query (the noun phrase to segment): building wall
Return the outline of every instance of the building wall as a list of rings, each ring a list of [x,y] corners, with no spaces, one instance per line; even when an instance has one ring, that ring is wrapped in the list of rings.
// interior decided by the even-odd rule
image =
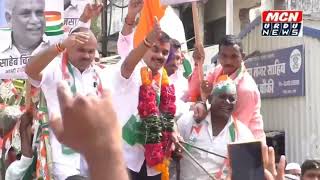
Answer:
[[[205,23],[216,20],[218,19],[226,16],[226,2],[225,0],[219,1],[221,0],[216,1],[212,0],[208,0],[205,6]]]
[[[285,130],[285,150],[289,162],[293,161],[301,163],[308,158],[320,158],[320,119],[319,121],[320,113],[320,94],[319,96],[320,88],[320,70],[319,72],[320,63],[319,59],[320,55],[320,40],[315,38],[305,36],[302,38],[295,38],[291,37],[287,38],[272,37],[261,37],[261,29],[260,25],[254,28],[250,33],[243,37],[244,50],[249,53],[253,52],[255,50],[259,50],[263,52],[304,44],[305,50],[305,81],[306,97],[277,98],[273,99],[263,99],[261,112],[263,116],[265,126],[265,130]],[[312,22],[306,22],[307,24]]]

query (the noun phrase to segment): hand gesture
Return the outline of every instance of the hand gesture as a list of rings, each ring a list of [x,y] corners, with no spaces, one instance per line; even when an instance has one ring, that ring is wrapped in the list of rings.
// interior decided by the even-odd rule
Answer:
[[[144,0],[130,0],[128,7],[128,16],[129,18],[133,18],[135,19],[138,13],[139,14],[143,8],[144,2]]]
[[[162,30],[160,26],[160,24],[157,17],[155,15],[154,20],[155,24],[154,25],[154,29],[149,33],[147,37],[147,41],[153,44],[157,42],[156,41],[160,38]]]
[[[213,88],[213,84],[207,81],[208,80],[203,80],[201,83],[201,89],[203,94],[206,98],[210,96]]]
[[[285,157],[283,156],[281,156],[278,168],[276,168],[275,161],[275,153],[273,147],[269,147],[269,149],[265,144],[263,147],[263,155],[265,171],[265,178],[268,180],[285,180]]]
[[[54,114],[51,115],[50,126],[59,141],[78,152],[82,153],[83,155],[88,156],[100,149],[104,150],[107,144],[119,144],[121,141],[121,132],[115,112],[112,106],[111,96],[107,91],[103,93],[102,97],[90,96],[83,96],[79,95],[74,97],[68,87],[67,83],[63,81],[59,85],[57,90],[61,113],[61,118]]]
[[[69,49],[73,47],[77,44],[84,44],[89,41],[90,35],[88,33],[84,32],[77,32],[70,34],[64,41],[63,40],[61,44],[63,48]]]
[[[205,55],[204,48],[202,44],[196,44],[195,47],[193,55],[193,58],[197,66],[198,65],[202,65],[204,63]]]
[[[194,113],[193,117],[197,123],[199,123],[206,118],[206,117],[208,113],[206,108],[204,104],[200,103],[196,103],[193,107],[193,109],[192,109]]]
[[[100,13],[101,13],[103,8],[103,4],[101,3],[96,3],[94,4],[88,4],[86,5],[82,14],[80,17],[80,21],[85,22],[85,23],[89,21],[91,19],[95,17],[98,17]]]

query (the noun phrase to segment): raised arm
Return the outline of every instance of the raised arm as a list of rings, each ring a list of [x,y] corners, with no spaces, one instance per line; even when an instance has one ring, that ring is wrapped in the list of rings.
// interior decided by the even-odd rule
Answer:
[[[142,0],[130,0],[128,8],[128,13],[125,19],[125,22],[123,26],[122,30],[119,34],[118,40],[117,43],[117,49],[118,53],[121,57],[121,59],[123,59],[128,56],[128,55],[133,48],[134,45],[133,38],[134,33],[133,33],[136,23],[136,18],[137,16],[141,11],[143,7],[144,1]]]
[[[143,7],[144,3],[144,1],[142,0],[130,0],[128,7],[128,13],[125,19],[125,22],[123,27],[121,33],[123,36],[126,36],[132,33],[136,24],[136,17],[141,11]]]
[[[136,66],[143,57],[148,50],[150,48],[151,48],[156,41],[160,35],[162,31],[161,30],[160,25],[157,20],[154,21],[156,22],[153,31],[150,32],[144,42],[141,42],[139,46],[131,51],[124,61],[121,66],[121,74],[123,78],[129,79],[133,72]]]
[[[88,23],[92,18],[95,18],[99,16],[102,11],[103,7],[103,4],[99,3],[95,4],[87,4],[84,9],[79,19],[79,24],[80,22],[84,23]]]
[[[82,32],[77,32],[79,33],[74,33],[61,42],[55,45],[52,45],[48,48],[40,52],[34,56],[32,56],[26,66],[25,71],[28,76],[34,80],[41,81],[42,79],[42,72],[52,60],[62,52],[64,51],[64,49],[73,47],[76,43],[78,43],[82,44],[88,41],[89,37],[90,36],[86,33]]]

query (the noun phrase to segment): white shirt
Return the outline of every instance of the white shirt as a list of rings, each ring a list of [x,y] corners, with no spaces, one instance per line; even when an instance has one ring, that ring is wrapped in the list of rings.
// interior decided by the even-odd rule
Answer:
[[[176,104],[177,108],[176,115],[178,116],[185,112],[188,112],[190,108],[190,104],[189,103],[185,103],[182,99],[182,98],[187,90],[188,92],[188,81],[183,75],[183,70],[179,68],[176,72],[169,77],[171,83],[174,84],[175,88],[175,94],[177,99]],[[128,34],[130,35],[124,36],[120,31],[117,43],[117,50],[122,60],[118,63],[121,64],[128,55],[133,48],[133,45],[134,33]]]
[[[34,157],[29,158],[22,155],[20,160],[17,160],[10,164],[10,165],[6,171],[5,178],[5,179],[12,180],[22,180],[26,173],[28,169],[32,164],[33,160]],[[39,122],[37,120],[33,125],[34,133],[32,141],[32,149],[35,149],[37,145],[36,144],[37,137],[36,134],[38,134],[38,133],[40,126]]]
[[[57,94],[57,86],[59,82],[63,79],[62,75],[61,66],[62,68],[61,58],[57,57],[44,69],[41,82],[33,80],[31,80],[32,85],[36,87],[41,87],[46,99],[49,115],[53,113],[60,115],[60,109]],[[53,174],[58,174],[58,180],[65,178],[69,176],[75,175],[80,173],[80,156],[78,153],[70,155],[66,155],[62,154],[62,147],[52,132],[50,132],[50,139],[52,150],[53,164]],[[95,65],[91,66],[81,74],[79,70],[72,65],[72,68],[74,72],[76,89],[77,89],[77,93],[82,94],[80,95],[95,94],[96,92],[96,88],[94,85],[95,79],[94,81],[93,77],[96,71],[100,78],[102,83],[103,89],[107,89],[107,83],[106,78],[105,74],[102,69]],[[62,168],[57,168],[60,166]]]
[[[183,75],[183,71],[180,67],[176,72],[169,77],[171,83],[174,84],[175,89],[176,101],[176,108],[177,106],[176,112],[176,116],[182,115],[190,110],[190,103],[187,103],[182,100],[183,97],[188,90],[188,81]]]
[[[2,39],[0,45],[0,75],[2,79],[24,79],[28,78],[24,71],[25,66],[29,59],[31,55],[35,54],[42,50],[46,48],[50,45],[49,39],[44,35],[42,41],[36,49],[28,54],[21,54],[12,42],[13,42],[11,37],[11,31],[2,31],[1,33],[7,34],[6,39]]]
[[[190,112],[183,115],[177,122],[179,131],[184,140],[194,145],[223,156],[228,156],[227,144],[232,142],[229,132],[229,126],[233,123],[231,118],[224,128],[219,134],[218,136],[214,137],[212,131],[211,117],[210,112],[205,119],[199,124],[196,123],[193,118],[193,112]],[[189,151],[199,162],[204,168],[212,174],[216,173],[220,171],[224,164],[224,159],[201,151],[191,148]],[[181,160],[181,180],[203,180],[210,179],[206,173],[185,154]],[[243,124],[239,120],[237,123],[239,133],[236,132],[236,142],[243,141],[249,141],[254,139],[254,138],[250,130]],[[194,130],[199,127],[198,131]]]
[[[122,35],[122,33],[120,30],[117,44],[117,49],[118,53],[120,56],[123,61],[134,48],[134,32],[126,36]]]
[[[32,163],[33,162],[33,158],[29,158],[22,155],[20,160],[17,160],[15,161],[11,164],[10,165],[6,171],[5,178],[5,179],[12,180],[22,180],[26,172]]]
[[[128,122],[129,118],[133,115],[137,115],[138,113],[137,106],[138,108],[138,103],[139,91],[141,83],[140,70],[143,67],[147,65],[141,60],[137,65],[129,79],[125,79],[121,74],[119,65],[115,73],[113,82],[115,91],[114,90],[113,98],[114,102],[114,106],[117,111],[117,115],[122,127]],[[135,144],[137,145],[132,146],[128,144],[123,140],[124,159],[128,168],[133,171],[140,172],[142,166],[145,159],[144,153],[144,149],[143,145]],[[151,168],[147,167],[148,176],[154,176],[160,173]]]

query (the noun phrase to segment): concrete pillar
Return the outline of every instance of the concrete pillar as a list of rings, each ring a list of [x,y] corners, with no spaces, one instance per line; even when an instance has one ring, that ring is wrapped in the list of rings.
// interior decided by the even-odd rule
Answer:
[[[233,5],[234,1],[232,0],[226,0],[226,35],[234,34],[233,25],[233,21],[234,3]]]

